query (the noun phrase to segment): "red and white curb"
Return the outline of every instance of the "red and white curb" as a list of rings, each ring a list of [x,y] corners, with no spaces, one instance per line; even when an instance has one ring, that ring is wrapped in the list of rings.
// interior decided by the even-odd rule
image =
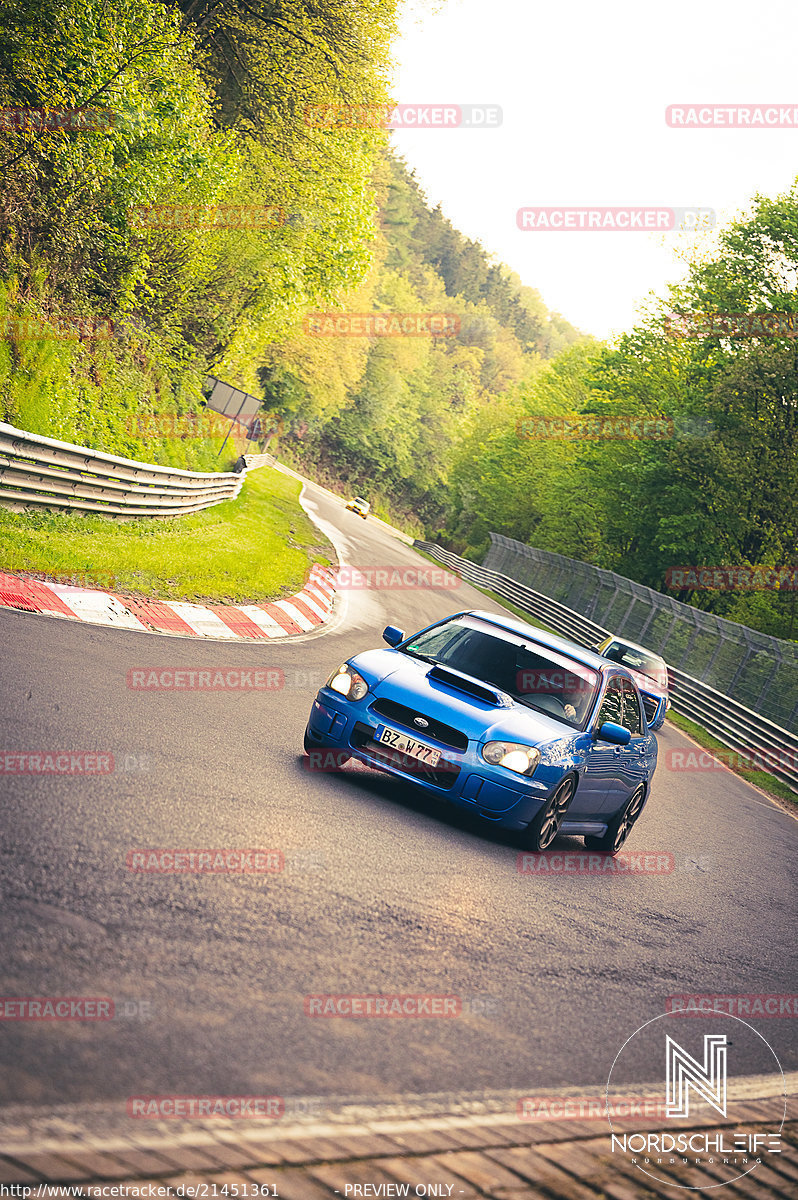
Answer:
[[[279,638],[309,632],[329,620],[335,594],[335,572],[315,563],[302,591],[288,598],[264,604],[226,605],[203,605],[179,601],[161,601],[119,596],[112,593],[0,573],[0,607],[10,608],[79,620],[88,623],[140,631],[225,640],[257,640]]]

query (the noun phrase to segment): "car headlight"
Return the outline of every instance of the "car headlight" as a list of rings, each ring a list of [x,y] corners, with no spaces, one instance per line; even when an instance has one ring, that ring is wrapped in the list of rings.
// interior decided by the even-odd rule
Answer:
[[[365,680],[354,670],[348,664],[344,663],[329,678],[326,685],[348,699],[354,701],[359,701],[368,693],[368,686]]]
[[[499,765],[523,775],[531,775],[540,761],[540,751],[536,748],[517,743],[495,741],[486,743],[481,752],[485,761],[492,765]]]

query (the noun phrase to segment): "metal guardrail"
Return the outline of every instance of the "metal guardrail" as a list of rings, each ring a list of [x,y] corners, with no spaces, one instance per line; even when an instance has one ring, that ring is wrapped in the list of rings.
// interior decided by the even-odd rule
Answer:
[[[240,456],[234,467],[234,471],[238,473],[248,470],[260,468],[266,466],[274,466],[277,460],[275,456],[268,453],[262,454],[245,454]]]
[[[143,463],[19,430],[0,421],[0,505],[20,512],[34,508],[100,513],[125,519],[141,516],[175,516],[189,514],[238,496],[246,473],[200,473]]]
[[[672,666],[783,728],[795,731],[798,726],[798,644],[747,627],[603,568],[517,541],[502,534],[490,533],[490,549],[481,564],[546,595],[623,638],[648,647]]]
[[[670,690],[674,708],[700,725],[727,747],[763,763],[763,768],[798,792],[798,737],[794,734],[687,674],[669,666]],[[573,610],[501,573],[474,563],[435,544],[416,540],[414,545],[468,581],[497,594],[555,631],[584,646],[594,646],[614,631],[603,628]]]

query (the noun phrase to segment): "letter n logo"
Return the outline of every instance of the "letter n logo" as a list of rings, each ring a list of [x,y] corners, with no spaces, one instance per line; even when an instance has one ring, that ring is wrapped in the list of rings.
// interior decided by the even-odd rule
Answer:
[[[666,1035],[666,1118],[689,1117],[689,1090],[691,1086],[701,1097],[726,1118],[727,1054],[727,1035],[704,1035],[704,1059],[703,1066],[670,1037]]]

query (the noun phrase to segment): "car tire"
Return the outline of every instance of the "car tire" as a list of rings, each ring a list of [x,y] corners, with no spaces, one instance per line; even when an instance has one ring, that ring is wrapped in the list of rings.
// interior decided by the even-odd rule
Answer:
[[[633,795],[629,801],[609,824],[606,833],[601,836],[585,836],[584,840],[586,849],[605,852],[611,855],[617,854],[627,839],[631,830],[639,817],[645,804],[646,798],[646,789],[642,785]]]
[[[558,785],[553,794],[522,834],[522,843],[525,849],[537,852],[545,851],[554,841],[576,791],[576,781],[573,776],[569,776]]]

